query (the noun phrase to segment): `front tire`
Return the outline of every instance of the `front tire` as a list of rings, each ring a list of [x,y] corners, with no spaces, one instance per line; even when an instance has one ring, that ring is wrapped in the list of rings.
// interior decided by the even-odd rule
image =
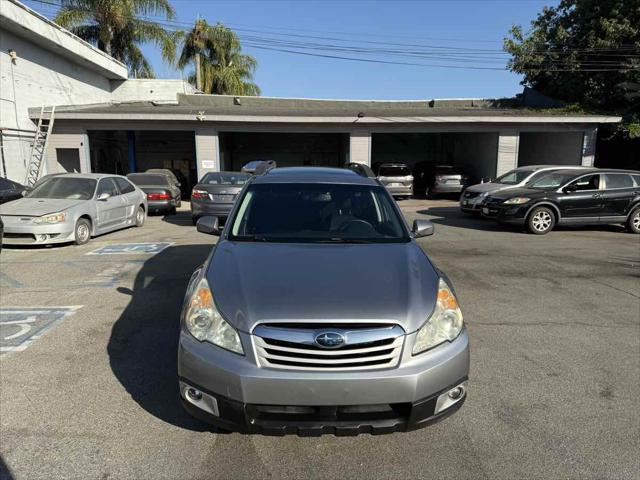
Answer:
[[[77,245],[83,245],[89,242],[91,235],[91,223],[85,218],[80,218],[76,223],[74,233],[74,243]]]
[[[146,217],[144,208],[141,206],[139,206],[136,212],[135,219],[135,227],[141,227],[144,225]]]
[[[636,234],[640,234],[640,208],[636,208],[635,210],[631,212],[627,220],[627,229],[632,233]]]
[[[555,216],[552,210],[546,207],[535,207],[528,216],[527,221],[527,229],[530,233],[538,235],[544,235],[551,231],[555,225]]]

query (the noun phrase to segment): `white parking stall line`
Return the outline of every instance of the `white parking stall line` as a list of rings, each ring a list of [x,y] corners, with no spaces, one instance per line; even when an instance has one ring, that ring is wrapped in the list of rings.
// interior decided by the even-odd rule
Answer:
[[[136,243],[124,243],[107,245],[87,253],[84,255],[93,255],[134,254],[152,254],[154,255],[161,252],[175,243],[176,242],[140,242]]]

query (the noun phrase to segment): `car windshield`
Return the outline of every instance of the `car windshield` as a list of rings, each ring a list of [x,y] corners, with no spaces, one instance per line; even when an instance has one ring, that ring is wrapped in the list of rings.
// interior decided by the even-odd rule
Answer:
[[[128,175],[127,177],[130,181],[139,186],[168,186],[169,184],[168,177],[163,174],[135,174],[133,175]]]
[[[406,176],[410,175],[410,170],[405,166],[384,166],[384,165],[379,168],[378,176],[395,177]]]
[[[547,174],[532,182],[527,187],[540,189],[555,188],[560,187],[578,176],[574,173],[560,172],[553,172]]]
[[[201,184],[216,185],[243,185],[252,176],[242,173],[207,173],[200,182]]]
[[[90,200],[93,197],[97,183],[95,179],[56,176],[48,179],[36,187],[26,196],[32,198],[61,199]]]
[[[535,170],[531,169],[522,170],[518,169],[516,170],[512,170],[501,176],[496,179],[494,183],[497,183],[511,185],[515,185],[520,183],[525,180],[528,176],[532,174]]]
[[[385,243],[410,241],[407,232],[384,187],[376,186],[333,184],[276,184],[252,184],[244,195],[232,224],[229,239],[239,241],[332,243]]]

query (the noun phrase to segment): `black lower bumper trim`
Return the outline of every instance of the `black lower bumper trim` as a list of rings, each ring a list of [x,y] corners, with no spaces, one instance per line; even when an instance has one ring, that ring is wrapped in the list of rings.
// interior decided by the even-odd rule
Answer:
[[[277,418],[261,415],[259,406],[235,401],[208,391],[184,379],[186,383],[215,397],[218,404],[219,416],[215,416],[196,407],[181,397],[182,405],[187,412],[196,418],[224,430],[250,434],[259,434],[277,436],[296,434],[300,436],[320,436],[324,434],[333,434],[337,436],[353,436],[365,433],[375,435],[416,430],[438,422],[458,411],[466,400],[466,396],[454,405],[438,414],[434,414],[437,397],[467,379],[463,378],[434,395],[430,397],[411,404],[398,404],[398,408],[394,410],[395,415],[360,414],[353,418],[337,415],[319,415],[315,418],[296,415],[285,415]],[[317,407],[323,409],[328,407]]]

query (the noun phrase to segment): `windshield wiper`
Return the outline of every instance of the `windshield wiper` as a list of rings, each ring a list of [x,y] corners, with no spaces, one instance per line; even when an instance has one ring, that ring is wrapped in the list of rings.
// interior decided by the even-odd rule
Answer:
[[[337,243],[356,244],[360,244],[375,243],[371,241],[366,239],[342,238],[344,237],[330,237],[332,238],[322,239],[316,242],[323,243]]]

